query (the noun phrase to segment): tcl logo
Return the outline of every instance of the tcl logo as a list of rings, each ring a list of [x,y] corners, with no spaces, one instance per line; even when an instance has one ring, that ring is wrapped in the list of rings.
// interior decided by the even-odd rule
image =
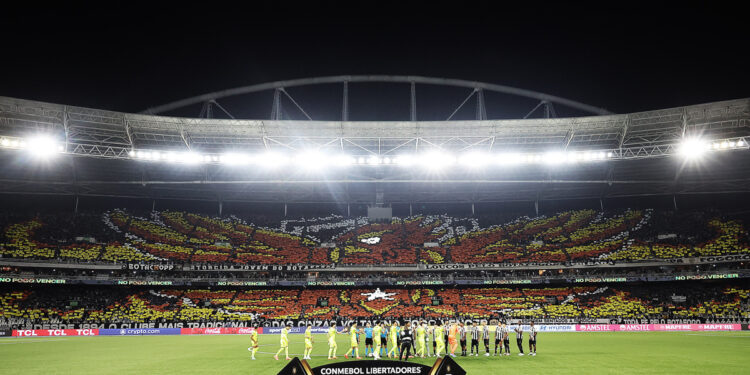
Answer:
[[[14,336],[21,337],[44,336],[94,336],[98,335],[98,329],[54,329],[52,330],[18,330],[14,331]]]

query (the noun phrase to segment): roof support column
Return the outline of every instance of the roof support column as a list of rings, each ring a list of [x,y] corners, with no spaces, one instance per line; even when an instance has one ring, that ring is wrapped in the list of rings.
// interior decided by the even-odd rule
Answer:
[[[411,93],[410,98],[410,120],[413,121],[417,121],[416,104],[416,86],[415,82],[411,81],[410,84]]]
[[[348,121],[349,119],[348,90],[348,81],[344,81],[343,84],[343,89],[342,110],[342,121]]]
[[[482,88],[476,91],[477,95],[477,99],[476,118],[478,120],[485,120],[487,119],[485,103],[484,97]]]

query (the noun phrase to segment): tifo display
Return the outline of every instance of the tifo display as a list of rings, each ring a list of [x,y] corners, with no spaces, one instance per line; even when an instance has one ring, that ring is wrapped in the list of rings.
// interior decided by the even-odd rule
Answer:
[[[4,258],[55,259],[85,262],[154,262],[165,261],[186,263],[283,265],[288,264],[327,265],[333,264],[348,265],[479,263],[552,263],[598,261],[622,262],[750,253],[747,230],[741,220],[709,212],[678,214],[672,211],[634,210],[599,212],[592,210],[567,211],[547,216],[506,218],[502,217],[462,218],[443,215],[427,215],[393,219],[386,223],[371,223],[365,218],[347,218],[336,216],[308,219],[286,219],[219,217],[179,211],[152,212],[146,215],[139,215],[120,210],[69,220],[64,216],[47,215],[23,218],[13,215],[5,215],[0,253]]]
[[[384,289],[236,289],[214,290],[184,289],[134,289],[127,287],[104,287],[40,286],[25,290],[23,286],[0,289],[0,322],[17,328],[32,327],[36,324],[183,323],[183,327],[189,327],[187,323],[228,322],[249,324],[308,320],[312,321],[403,320],[479,320],[483,319],[518,320],[560,319],[564,322],[585,322],[600,319],[656,319],[693,319],[697,322],[710,323],[721,320],[747,323],[749,288],[743,284],[708,284],[697,282],[674,282],[670,284],[595,286],[563,286],[540,288],[448,288]]]

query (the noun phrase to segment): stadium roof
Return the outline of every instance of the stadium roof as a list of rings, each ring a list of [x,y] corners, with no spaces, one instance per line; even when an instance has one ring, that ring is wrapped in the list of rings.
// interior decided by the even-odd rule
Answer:
[[[3,149],[0,158],[4,164],[0,192],[116,196],[234,201],[372,203],[377,195],[382,203],[507,201],[750,191],[750,164],[745,137],[750,136],[750,98],[637,113],[570,118],[456,121],[315,121],[214,119],[184,118],[125,113],[0,97],[0,138],[23,139],[43,132],[56,138],[64,148],[62,157],[42,163],[17,150]],[[293,153],[311,149],[343,153],[357,157],[391,157],[404,153],[438,152],[459,154],[471,151],[535,153],[583,151],[609,154],[607,161],[559,165],[518,165],[483,169],[447,168],[439,171],[390,165],[362,166],[312,173],[292,168],[272,170],[207,163],[191,166],[133,159],[131,150],[184,151],[217,154],[233,151]],[[731,142],[745,146],[707,154],[700,160],[688,161],[677,155],[682,141],[697,136],[707,142]]]

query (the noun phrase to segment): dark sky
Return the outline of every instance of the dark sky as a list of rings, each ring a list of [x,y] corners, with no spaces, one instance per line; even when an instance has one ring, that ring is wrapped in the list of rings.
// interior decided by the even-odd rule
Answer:
[[[658,9],[655,5],[632,10],[629,4],[613,8],[573,8],[538,5],[527,8],[496,8],[487,3],[465,5],[461,2],[424,4],[419,6],[370,1],[349,5],[313,2],[303,8],[287,4],[273,7],[246,1],[247,10],[219,4],[204,4],[200,7],[127,5],[120,8],[5,9],[0,27],[2,34],[0,95],[130,112],[215,90],[284,79],[343,74],[410,74],[484,81],[550,93],[622,113],[745,97],[750,97],[750,76],[748,72],[748,24],[746,13],[727,5],[711,2],[711,7]],[[227,105],[242,114],[242,106],[230,101]],[[314,100],[299,99],[309,107],[316,105]],[[455,95],[449,102],[460,101],[465,94]],[[375,105],[373,112],[389,108]]]

